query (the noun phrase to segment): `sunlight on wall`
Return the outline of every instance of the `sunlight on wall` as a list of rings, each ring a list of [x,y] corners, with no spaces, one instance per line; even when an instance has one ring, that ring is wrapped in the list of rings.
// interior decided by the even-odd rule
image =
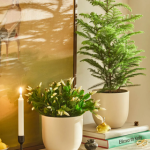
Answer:
[[[29,85],[34,87],[42,81],[44,86],[48,84],[53,81],[58,81],[61,79],[65,79],[73,76],[73,49],[74,15],[73,17],[74,1],[72,0],[5,0],[0,0],[0,135],[3,140],[10,146],[15,146],[18,144],[17,139],[17,117],[18,113],[17,100],[19,95],[18,90],[21,85],[25,93],[25,88]],[[40,118],[38,114],[31,110],[31,106],[25,101],[25,123],[26,145],[36,145],[42,143]]]

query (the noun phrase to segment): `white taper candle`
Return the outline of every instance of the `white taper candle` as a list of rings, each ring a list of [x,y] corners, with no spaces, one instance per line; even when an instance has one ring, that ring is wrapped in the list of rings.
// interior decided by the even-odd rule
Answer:
[[[18,100],[18,136],[24,136],[24,100],[22,96],[22,89],[20,86],[20,96]]]

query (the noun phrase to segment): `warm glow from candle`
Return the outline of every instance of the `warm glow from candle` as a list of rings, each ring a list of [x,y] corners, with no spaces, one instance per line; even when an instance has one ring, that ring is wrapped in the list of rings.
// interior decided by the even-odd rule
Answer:
[[[20,95],[22,95],[22,88],[20,86],[19,92],[20,90]]]

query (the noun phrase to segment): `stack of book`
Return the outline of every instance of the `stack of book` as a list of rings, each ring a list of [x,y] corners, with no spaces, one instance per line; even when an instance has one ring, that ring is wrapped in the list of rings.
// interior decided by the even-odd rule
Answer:
[[[106,148],[108,148],[107,149],[121,146],[134,143],[138,141],[139,140],[146,139],[150,139],[150,135],[149,126],[147,125],[143,125],[135,126],[131,123],[126,123],[122,128],[114,129],[111,130],[106,133],[102,134],[101,133],[97,133],[96,128],[96,124],[92,123],[94,124],[90,124],[84,125],[83,130],[83,135],[82,144],[84,144],[90,139],[96,139],[94,140],[98,143],[99,147]]]

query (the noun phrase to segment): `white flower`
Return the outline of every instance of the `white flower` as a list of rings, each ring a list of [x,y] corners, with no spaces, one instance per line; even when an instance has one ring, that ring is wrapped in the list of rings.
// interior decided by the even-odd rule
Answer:
[[[61,84],[61,82],[58,82],[56,86],[59,87]]]
[[[100,103],[100,100],[96,100],[94,104],[95,107],[99,107],[100,106],[99,101]]]
[[[49,84],[50,88],[51,87],[54,85],[54,81],[52,84]]]
[[[52,90],[52,87],[48,88],[51,90]]]
[[[65,110],[63,113],[65,114],[63,115],[70,116],[69,113],[68,114]]]
[[[63,115],[63,111],[62,110],[58,110],[58,115],[62,116]]]
[[[63,80],[61,78],[61,81],[59,82],[63,83],[61,84],[65,86],[65,84]]]
[[[48,109],[52,109],[52,107],[51,106],[47,106]]]
[[[32,111],[35,110],[34,106],[33,108],[32,106]]]
[[[58,110],[58,115],[62,116],[63,115],[70,116],[69,113],[63,110]]]
[[[98,112],[98,109],[95,109],[92,111],[97,112]]]
[[[100,120],[103,121],[103,119],[100,115],[96,114],[95,116]]]
[[[60,116],[64,115],[63,114],[63,111],[60,111]]]
[[[40,82],[39,87],[41,87],[42,83],[43,82]]]
[[[69,83],[71,86],[74,80],[74,78],[70,78],[69,81]]]
[[[93,94],[97,93],[97,91],[93,91],[88,93],[91,95],[95,95]]]
[[[47,106],[48,109],[52,110],[52,107],[51,106]]]
[[[50,97],[53,98],[53,96]]]
[[[74,101],[75,100],[74,96],[71,100],[72,101]]]
[[[57,93],[53,93],[52,97],[53,95],[53,97],[57,95]]]
[[[54,91],[58,89],[58,87],[56,87],[53,89]]]
[[[82,87],[81,85],[77,90],[79,93],[81,91]]]
[[[25,88],[29,91],[32,91],[32,89],[29,85],[28,88]]]
[[[79,101],[80,101],[80,99],[76,100]]]
[[[106,109],[101,107],[100,110],[106,110]]]
[[[30,96],[27,94],[23,94],[28,97]]]
[[[28,93],[29,96],[33,94],[33,91],[32,93]]]
[[[79,98],[77,97],[73,100],[75,101]]]
[[[53,103],[56,103],[56,100],[54,100]]]

